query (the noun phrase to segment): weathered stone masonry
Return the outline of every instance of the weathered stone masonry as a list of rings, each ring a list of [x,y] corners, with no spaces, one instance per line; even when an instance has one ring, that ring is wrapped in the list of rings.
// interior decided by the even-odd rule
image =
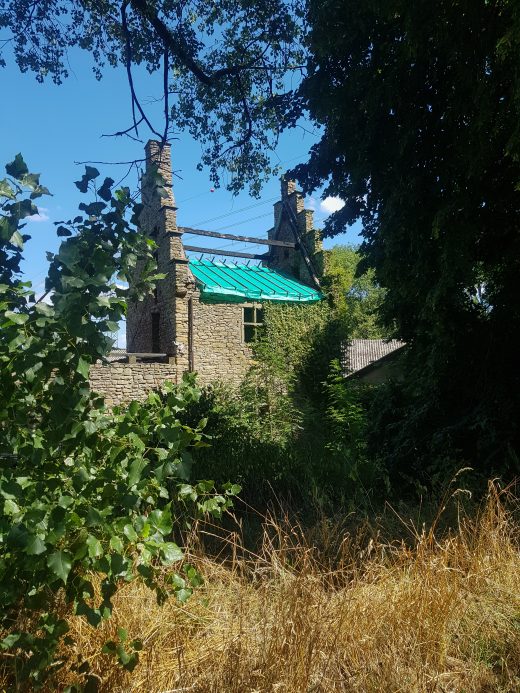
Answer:
[[[183,230],[177,224],[177,212],[172,185],[170,146],[151,141],[145,146],[147,165],[142,184],[142,198],[144,206],[141,218],[141,229],[157,242],[158,271],[167,276],[158,283],[155,293],[141,302],[129,304],[127,318],[127,352],[166,354],[167,363],[150,362],[97,364],[91,370],[91,386],[105,395],[108,405],[145,397],[146,393],[166,380],[180,382],[185,371],[196,371],[201,385],[219,380],[238,385],[251,365],[252,351],[244,339],[244,308],[252,303],[204,302],[189,265],[182,241]],[[263,264],[293,276],[311,287],[315,283],[314,272],[319,272],[320,242],[319,234],[314,230],[312,212],[304,209],[303,195],[296,189],[294,182],[282,180],[281,201],[275,204],[273,228],[268,231],[267,238],[299,243],[296,249],[270,247]],[[136,273],[143,266],[138,263]]]
[[[134,399],[140,400],[144,399],[149,391],[159,387],[166,381],[176,382],[177,374],[177,369],[174,364],[162,363],[134,363],[136,364],[124,363],[96,364],[91,367],[90,376],[91,389],[105,395],[105,403],[110,407],[123,402],[128,402]]]

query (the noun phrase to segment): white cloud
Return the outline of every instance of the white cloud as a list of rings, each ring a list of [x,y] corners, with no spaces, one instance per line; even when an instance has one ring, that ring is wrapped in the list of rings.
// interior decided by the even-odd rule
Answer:
[[[328,215],[334,212],[338,211],[344,207],[345,202],[338,197],[334,196],[329,196],[320,202],[320,210],[324,213]]]
[[[49,210],[43,207],[38,207],[38,213],[27,217],[26,221],[38,223],[39,222],[44,222],[49,220],[50,218],[47,213]]]

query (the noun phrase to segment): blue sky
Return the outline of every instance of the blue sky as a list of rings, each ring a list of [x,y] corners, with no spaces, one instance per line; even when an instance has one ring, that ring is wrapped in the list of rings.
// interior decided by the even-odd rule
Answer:
[[[127,161],[143,158],[143,145],[126,138],[101,137],[130,126],[130,97],[124,68],[107,68],[102,81],[97,81],[92,73],[90,56],[80,50],[70,53],[71,76],[59,87],[48,81],[40,85],[32,74],[21,74],[13,60],[7,55],[7,68],[0,69],[1,91],[4,97],[0,115],[0,165],[11,161],[18,152],[22,152],[31,172],[41,172],[41,181],[54,195],[39,199],[40,218],[30,222],[26,231],[33,237],[26,246],[23,271],[38,292],[42,290],[47,268],[46,251],[55,251],[58,245],[53,222],[76,216],[78,204],[84,199],[72,182],[81,177],[83,167],[74,162],[91,161]],[[245,191],[235,198],[223,188],[213,191],[207,169],[198,173],[196,166],[200,158],[200,146],[186,134],[178,133],[178,139],[172,141],[172,161],[175,172],[174,187],[179,224],[246,235],[265,237],[267,230],[272,224],[272,204],[279,195],[279,181],[274,179],[264,186],[260,200],[250,197]],[[287,168],[305,160],[308,150],[318,137],[308,132],[312,128],[306,123],[306,129],[297,129],[285,135],[277,148],[275,159]],[[143,71],[135,71],[136,88],[142,102],[161,95],[159,80]],[[315,208],[315,220],[318,228],[334,206],[334,201],[320,202],[318,190],[306,204]],[[359,243],[359,226],[355,225],[344,236],[325,240],[325,248],[340,243]],[[109,175],[117,181],[126,173],[128,167],[99,164],[101,175]],[[211,247],[257,251],[257,246],[240,247],[218,239]],[[161,128],[160,112],[161,104],[149,104],[148,111]],[[133,174],[124,182],[134,190],[137,186],[137,177]],[[145,142],[151,135],[144,128],[140,134]],[[192,235],[189,241],[198,244]]]

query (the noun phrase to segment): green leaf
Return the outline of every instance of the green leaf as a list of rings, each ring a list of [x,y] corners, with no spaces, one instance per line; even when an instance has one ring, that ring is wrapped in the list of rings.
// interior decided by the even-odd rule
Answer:
[[[46,548],[45,544],[41,538],[37,536],[31,536],[28,541],[27,545],[25,549],[26,554],[31,555],[39,555],[45,552]]]
[[[85,379],[88,379],[89,375],[89,370],[90,366],[89,362],[85,360],[82,356],[80,356],[78,362],[76,369],[76,373],[77,372],[82,375]]]
[[[5,179],[0,179],[0,196],[10,199],[15,199],[16,195],[12,187],[9,182]]]
[[[13,161],[6,165],[5,168],[8,175],[10,175],[19,180],[25,175],[29,172],[28,168],[21,154],[22,153],[18,153]]]
[[[161,534],[166,535],[172,531],[173,523],[170,503],[162,510],[156,509],[151,512],[148,517],[148,520]]]
[[[28,321],[29,317],[26,313],[20,313],[8,310],[4,314],[6,318],[7,318],[16,324],[21,325],[25,324]]]
[[[185,589],[183,588],[176,591],[176,598],[177,598],[179,602],[184,603],[191,597],[193,593],[191,589]]]
[[[9,242],[14,245],[21,249],[23,249],[23,238],[19,231],[17,229],[12,235]]]
[[[14,500],[9,499],[5,501],[4,506],[4,514],[9,515],[14,515],[19,513],[20,512],[20,508],[19,507]]]
[[[87,538],[86,542],[88,549],[88,553],[91,558],[97,558],[103,555],[103,549],[101,544],[97,538],[90,534]]]
[[[52,317],[54,314],[54,307],[42,301],[42,302],[36,304],[35,307],[36,312],[47,317]]]
[[[189,580],[192,587],[198,587],[204,584],[204,581],[200,573],[190,564],[186,564],[182,567],[185,573]]]
[[[58,505],[63,508],[67,508],[74,503],[74,498],[68,495],[63,495],[59,497],[58,501]]]
[[[87,166],[85,168],[85,173],[80,181],[75,181],[75,184],[82,193],[86,193],[88,189],[88,183],[92,180],[99,176],[99,171],[95,167]]]
[[[59,579],[66,583],[72,566],[72,556],[66,552],[59,550],[49,556],[47,563],[48,566]]]
[[[130,403],[128,407],[128,411],[129,415],[134,416],[138,413],[140,408],[141,408],[141,404],[137,401],[135,400]]]
[[[168,565],[181,560],[184,558],[184,554],[182,550],[175,543],[171,542],[166,542],[161,546],[161,551],[163,558],[163,564]]]
[[[106,207],[106,204],[102,202],[96,202],[88,204],[81,203],[78,208],[84,211],[91,217],[93,216],[97,218]]]
[[[84,175],[90,180],[92,180],[99,176],[100,174],[98,169],[94,167],[86,165],[85,169],[85,173]]]
[[[117,644],[113,641],[107,641],[103,646],[101,651],[105,654],[114,654],[116,651]]]
[[[128,438],[136,449],[142,452],[145,450],[146,446],[142,439],[136,433],[132,432],[128,433]]]
[[[102,186],[97,190],[99,197],[108,202],[111,198],[111,188],[114,183],[114,179],[107,177],[104,181]]]
[[[1,640],[0,641],[0,649],[7,650],[14,646],[20,639],[22,635],[21,633],[11,633]]]
[[[130,488],[140,481],[142,472],[147,465],[147,461],[141,457],[137,457],[132,463],[130,467],[128,479],[128,484]]]
[[[182,453],[180,462],[177,468],[177,473],[180,478],[186,481],[190,479],[193,460],[189,453]]]
[[[138,536],[133,526],[129,524],[128,524],[123,527],[123,533],[127,538],[130,542],[134,543],[138,541]]]
[[[110,540],[110,548],[117,552],[118,552],[122,553],[124,549],[123,544],[120,538],[116,536],[112,536]],[[137,539],[137,534],[136,537]]]
[[[103,516],[97,509],[93,507],[89,507],[87,514],[86,521],[87,526],[98,526],[103,524],[104,520]]]

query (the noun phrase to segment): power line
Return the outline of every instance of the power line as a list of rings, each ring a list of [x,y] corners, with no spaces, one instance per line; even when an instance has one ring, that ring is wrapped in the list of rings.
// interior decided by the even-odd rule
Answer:
[[[212,218],[196,222],[192,225],[195,227],[208,223],[222,219],[248,210],[254,208],[268,204],[279,198],[275,195],[274,197],[237,209],[217,216]]]
[[[212,230],[215,231],[222,231],[230,228],[248,223],[251,221],[266,217],[271,216],[272,212],[268,212],[263,214],[230,224]]]
[[[296,156],[281,160],[275,150],[274,153],[278,159],[278,164],[283,164],[291,162],[308,156],[310,154],[307,152],[302,153]],[[177,201],[175,202],[179,205],[191,200],[196,199],[205,195],[212,194],[210,190],[208,190]],[[318,134],[305,130],[312,135],[318,137]],[[204,223],[208,223],[209,219],[205,221],[200,222],[196,222],[200,224]],[[274,197],[276,198],[271,198],[271,201],[278,198]],[[267,203],[268,201],[263,202]]]

